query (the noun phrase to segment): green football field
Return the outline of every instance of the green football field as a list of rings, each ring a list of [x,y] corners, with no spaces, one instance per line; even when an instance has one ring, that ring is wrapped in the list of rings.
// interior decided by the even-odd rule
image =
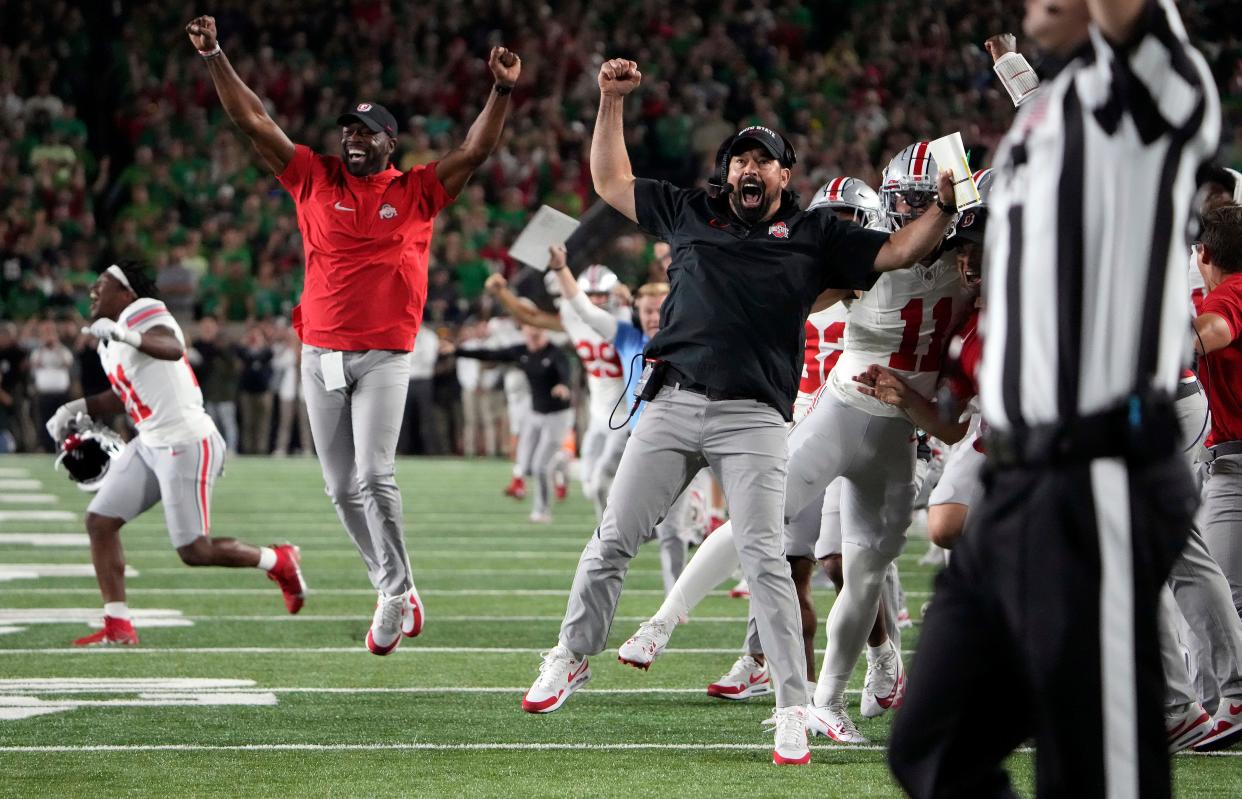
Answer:
[[[88,497],[51,469],[51,457],[0,457],[0,796],[680,796],[803,795],[861,797],[899,795],[882,760],[890,719],[857,720],[871,746],[845,747],[816,744],[810,768],[777,768],[770,764],[772,739],[760,724],[771,713],[771,697],[733,704],[707,697],[703,687],[729,669],[744,636],[745,603],[721,592],[706,600],[649,673],[617,664],[614,650],[661,602],[658,551],[646,546],[631,570],[607,651],[592,659],[593,682],[556,713],[536,717],[520,711],[519,699],[536,675],[540,651],[554,645],[576,559],[594,524],[590,506],[574,491],[549,526],[527,523],[528,506],[500,496],[509,466],[497,461],[407,460],[399,464],[411,558],[428,617],[424,633],[384,659],[368,654],[363,643],[375,599],[360,561],[337,520],[313,460],[233,459],[216,491],[212,532],[260,543],[291,541],[302,547],[303,569],[312,591],[300,615],[287,615],[276,586],[255,570],[193,569],[182,565],[168,543],[158,507],[125,530],[130,608],[138,615],[140,648],[74,650],[71,643],[101,611],[80,519]],[[1186,797],[1242,796],[1242,762],[1234,754],[1176,757],[1177,794]],[[900,564],[912,614],[927,600],[931,574],[915,562],[924,545],[916,539]],[[1018,786],[1030,794],[1031,757],[1020,753],[1011,763]],[[902,640],[908,659],[919,635],[917,624]],[[819,593],[821,619],[833,601],[830,589]]]

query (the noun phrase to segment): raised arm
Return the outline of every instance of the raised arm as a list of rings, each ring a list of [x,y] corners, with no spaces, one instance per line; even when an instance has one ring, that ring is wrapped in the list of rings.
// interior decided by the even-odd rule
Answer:
[[[595,192],[609,205],[632,221],[637,222],[634,191],[634,179],[624,139],[623,118],[624,97],[640,85],[642,76],[635,62],[622,59],[612,59],[602,64],[598,78],[601,94],[600,104],[591,144],[590,167]]]
[[[597,333],[610,342],[615,338],[618,324],[616,317],[607,311],[594,305],[581,290],[568,267],[566,249],[562,246],[551,246],[549,267],[553,272],[560,285],[563,301],[569,302],[573,309],[584,322]]]
[[[891,235],[881,248],[873,265],[876,271],[888,271],[910,267],[932,252],[944,237],[947,228],[953,217],[955,202],[951,170],[942,170],[938,177],[938,204],[929,208],[918,218],[908,223]]]
[[[184,354],[184,348],[171,328],[160,324],[141,332],[134,330],[122,331],[115,321],[107,318],[100,318],[92,322],[90,326],[82,328],[82,333],[91,335],[99,339],[123,343],[131,346],[149,356],[159,360],[174,361],[179,360]]]
[[[496,148],[503,130],[509,104],[509,97],[521,71],[521,59],[514,53],[499,45],[490,51],[488,65],[494,77],[494,83],[484,108],[470,128],[462,144],[447,154],[436,165],[436,175],[450,196],[457,196],[478,167],[482,165]]]
[[[212,16],[199,16],[185,26],[191,42],[197,49],[205,62],[221,102],[228,116],[250,140],[266,166],[275,174],[281,174],[293,158],[295,145],[271,118],[259,98],[244,84],[219,46],[215,21]]]
[[[521,324],[526,324],[554,331],[563,331],[564,327],[559,316],[543,311],[524,302],[510,289],[503,275],[498,273],[490,275],[485,284],[486,290],[499,301],[504,308]]]

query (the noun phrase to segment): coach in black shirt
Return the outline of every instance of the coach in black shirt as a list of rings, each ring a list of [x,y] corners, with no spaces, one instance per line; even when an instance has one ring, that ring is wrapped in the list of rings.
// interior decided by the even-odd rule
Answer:
[[[665,363],[664,387],[648,405],[624,452],[601,523],[581,557],[557,647],[550,651],[522,706],[531,713],[555,710],[590,676],[585,658],[604,649],[629,560],[699,468],[709,464],[722,483],[730,505],[740,562],[751,587],[752,604],[776,690],[776,763],[809,762],[805,736],[806,670],[798,605],[781,542],[786,457],[786,424],[796,390],[804,320],[819,297],[829,302],[847,291],[870,288],[880,271],[908,267],[931,251],[941,238],[953,212],[950,175],[941,176],[939,206],[893,235],[865,230],[826,211],[802,212],[787,188],[795,156],[789,143],[775,131],[757,126],[744,129],[721,145],[710,190],[684,189],[632,176],[622,128],[622,100],[642,79],[634,62],[612,59],[600,71],[601,104],[590,154],[595,191],[610,205],[671,245],[670,293],[662,309],[662,329],[647,346],[646,357]]]

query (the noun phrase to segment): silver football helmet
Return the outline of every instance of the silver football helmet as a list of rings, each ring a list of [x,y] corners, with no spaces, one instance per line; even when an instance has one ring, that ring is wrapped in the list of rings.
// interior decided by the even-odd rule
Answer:
[[[584,269],[578,278],[578,285],[581,291],[588,294],[610,294],[619,282],[615,273],[607,267],[601,264],[593,264]]]
[[[114,431],[92,421],[88,415],[80,412],[69,425],[69,433],[59,447],[59,454],[55,461],[55,469],[59,471],[62,466],[71,480],[83,491],[92,492],[98,491],[111,466],[112,461],[123,452],[125,442]]]
[[[892,230],[897,230],[918,215],[909,212],[901,213],[896,210],[897,201],[902,198],[911,209],[926,208],[936,202],[938,168],[931,154],[929,141],[920,141],[907,146],[894,157],[883,171],[880,192],[881,207],[884,218]]]
[[[817,191],[807,210],[823,207],[836,211],[848,210],[853,212],[853,222],[867,227],[875,227],[880,219],[881,204],[879,195],[861,179],[845,176],[831,179]]]

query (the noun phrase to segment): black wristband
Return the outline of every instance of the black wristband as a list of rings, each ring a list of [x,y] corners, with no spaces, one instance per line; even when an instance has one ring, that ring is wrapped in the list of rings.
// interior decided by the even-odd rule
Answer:
[[[957,213],[957,209],[956,206],[950,206],[944,203],[938,196],[936,202],[938,208],[946,214],[953,215]]]
[[[493,90],[497,95],[504,96],[511,94],[513,88],[513,84],[494,83]]]

